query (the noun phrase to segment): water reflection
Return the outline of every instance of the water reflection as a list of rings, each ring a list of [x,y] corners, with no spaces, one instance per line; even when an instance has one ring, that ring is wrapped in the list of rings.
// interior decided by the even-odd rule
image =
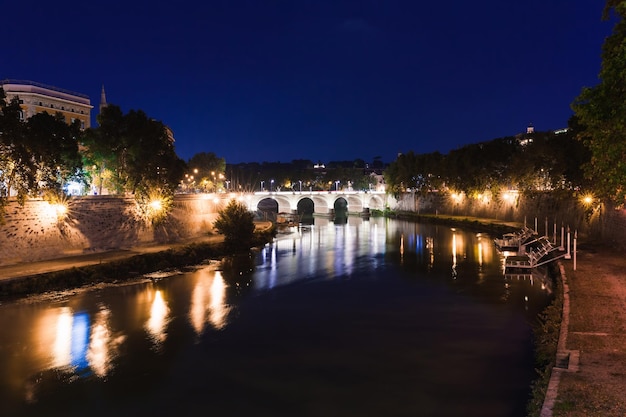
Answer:
[[[95,316],[86,357],[90,367],[96,376],[100,377],[104,377],[113,369],[113,359],[119,355],[119,347],[126,337],[122,335],[116,337],[111,328],[110,318],[111,312],[108,308],[102,306]]]
[[[223,328],[227,323],[227,317],[229,310],[226,300],[226,291],[227,287],[221,272],[206,268],[196,271],[196,283],[193,289],[192,294],[189,316],[190,321],[196,333],[201,334],[204,330],[207,322],[217,329]]]
[[[110,381],[113,374],[123,379],[148,374],[163,361],[163,367],[173,366],[166,357],[185,357],[185,355],[164,355],[174,349],[191,349],[186,344],[196,347],[209,337],[213,341],[232,332],[242,315],[239,304],[253,298],[258,301],[264,297],[248,297],[251,293],[262,295],[279,287],[299,281],[351,283],[342,287],[349,292],[352,284],[365,277],[372,281],[411,281],[430,280],[470,298],[489,298],[488,302],[522,310],[532,317],[548,300],[550,291],[545,279],[536,274],[512,276],[503,274],[503,264],[488,235],[470,233],[441,226],[425,225],[378,219],[367,221],[349,218],[347,225],[338,225],[329,220],[319,219],[309,228],[297,229],[263,248],[257,254],[226,258],[218,265],[214,264],[174,277],[150,280],[88,292],[58,296],[48,301],[0,305],[0,411],[5,416],[3,402],[21,400],[38,401],[41,392],[74,381]],[[289,331],[315,321],[315,317],[290,317],[292,309],[284,312],[272,304],[272,323]],[[370,312],[368,308],[344,309],[337,315],[328,315],[324,325],[313,324],[312,333],[320,335],[308,348],[324,338],[324,326],[332,326],[337,317],[349,317],[352,311]],[[429,300],[407,290],[412,312],[415,305],[428,305]],[[405,311],[386,315],[369,317],[372,323],[385,320],[385,327],[389,327],[388,317],[402,317]],[[319,303],[328,301],[324,311],[332,305],[335,294],[329,291]],[[370,301],[384,306],[387,293]],[[269,344],[267,337],[254,334],[255,338]],[[433,302],[434,308],[439,309],[446,304]],[[421,340],[432,340],[426,335],[420,335]],[[295,339],[293,352],[299,351]],[[307,285],[307,292],[317,287]],[[265,352],[266,358],[277,356]],[[276,335],[281,336],[283,331],[276,330]],[[347,326],[336,333],[341,335]]]
[[[169,309],[163,298],[162,291],[160,290],[155,290],[153,294],[153,298],[150,310],[149,320],[146,323],[146,329],[151,335],[157,347],[166,339],[166,327],[169,313]]]

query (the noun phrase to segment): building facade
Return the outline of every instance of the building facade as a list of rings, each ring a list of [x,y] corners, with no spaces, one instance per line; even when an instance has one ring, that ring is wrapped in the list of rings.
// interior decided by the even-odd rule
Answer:
[[[21,80],[5,79],[0,81],[0,85],[4,90],[8,101],[17,96],[19,100],[22,111],[22,116],[24,120],[29,118],[38,113],[46,112],[53,115],[59,113],[63,115],[67,123],[70,124],[76,120],[80,121],[82,130],[90,127],[92,105],[87,95],[31,81]]]

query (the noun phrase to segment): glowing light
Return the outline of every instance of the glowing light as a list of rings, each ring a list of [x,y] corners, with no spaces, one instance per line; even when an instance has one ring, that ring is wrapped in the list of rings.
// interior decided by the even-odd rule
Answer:
[[[513,189],[507,189],[509,190],[505,190],[501,193],[502,199],[503,201],[508,203],[511,204],[515,203],[518,198],[519,194],[519,190]]]
[[[463,200],[463,196],[464,196],[463,192],[454,192],[450,194],[450,196],[454,202],[458,204],[459,203]]]
[[[153,211],[157,212],[161,210],[162,210],[163,206],[162,204],[162,200],[158,199],[156,199],[151,201],[150,200],[149,206]]]
[[[582,197],[582,202],[586,205],[591,205],[594,201],[594,196],[591,194],[587,194]]]
[[[64,219],[68,212],[68,208],[66,204],[60,202],[58,203],[52,203],[48,202],[48,203],[42,206],[43,211],[42,218],[47,218],[51,222],[59,222]]]
[[[166,331],[167,319],[169,314],[169,310],[163,298],[161,290],[157,290],[150,310],[150,318],[146,324],[146,328],[156,342],[160,343],[164,341],[166,337]]]

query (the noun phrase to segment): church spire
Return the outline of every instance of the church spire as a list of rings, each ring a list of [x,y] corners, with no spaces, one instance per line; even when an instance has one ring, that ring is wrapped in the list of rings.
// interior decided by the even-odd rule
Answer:
[[[102,113],[103,108],[107,106],[105,90],[104,85],[102,85],[101,96],[100,100],[99,109],[100,113]]]

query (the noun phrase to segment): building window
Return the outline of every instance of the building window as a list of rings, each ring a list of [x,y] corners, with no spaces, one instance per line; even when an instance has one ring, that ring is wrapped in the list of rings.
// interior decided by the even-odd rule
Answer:
[[[40,100],[39,105],[39,106],[43,106],[43,104]]]
[[[50,108],[54,108],[54,105],[52,104],[50,104]]]
[[[85,127],[85,122],[81,120],[81,129],[83,129],[84,131]]]

